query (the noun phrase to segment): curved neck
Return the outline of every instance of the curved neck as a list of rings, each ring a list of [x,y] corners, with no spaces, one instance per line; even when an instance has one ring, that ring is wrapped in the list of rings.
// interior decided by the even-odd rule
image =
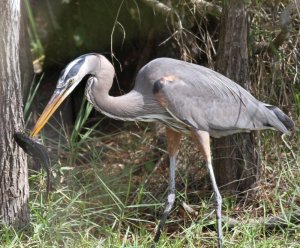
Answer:
[[[90,93],[88,93],[89,97],[88,98],[95,108],[96,110],[101,112],[109,117],[116,119],[124,120],[128,120],[132,121],[137,120],[142,116],[145,115],[144,110],[144,106],[145,104],[142,95],[137,92],[133,90],[125,95],[116,97],[110,96],[107,91],[95,91],[92,84],[90,88]]]
[[[141,92],[134,89],[123,96],[113,97],[109,95],[109,91],[112,85],[115,72],[111,63],[104,57],[100,56],[97,60],[97,63],[92,63],[96,66],[90,71],[91,77],[89,78],[86,90],[86,95],[88,99],[93,105],[95,109],[110,117],[116,119],[136,121],[140,120],[147,121],[151,121],[155,119],[160,119],[161,115],[165,112],[155,100],[152,93],[145,90]]]

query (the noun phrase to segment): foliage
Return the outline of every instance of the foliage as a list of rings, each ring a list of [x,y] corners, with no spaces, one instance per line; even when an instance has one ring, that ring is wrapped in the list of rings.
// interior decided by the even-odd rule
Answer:
[[[153,132],[130,127],[130,129],[116,132],[109,135],[104,135],[94,130],[93,135],[82,141],[80,147],[75,151],[68,147],[57,147],[56,141],[47,140],[47,144],[53,149],[65,149],[58,161],[54,164],[55,182],[49,201],[45,202],[45,173],[34,173],[30,178],[31,190],[30,194],[31,226],[26,230],[18,232],[11,229],[2,229],[0,233],[2,247],[136,247],[150,247],[155,227],[162,209],[167,186],[167,157],[162,148],[156,146],[156,141]],[[294,158],[290,150],[282,145],[273,146],[280,143],[278,136],[270,132],[261,137],[266,142],[262,151],[263,178],[253,190],[248,192],[247,198],[242,201],[235,195],[229,195],[224,199],[223,210],[226,216],[238,221],[234,226],[230,225],[230,220],[224,223],[225,234],[224,243],[227,247],[298,247],[300,239],[299,219],[295,220],[295,213],[299,212],[300,201],[299,197],[300,189],[298,183],[300,179],[298,143],[293,145]],[[188,140],[182,142],[183,151],[179,155],[180,160],[176,182],[177,188],[177,198],[176,207],[168,220],[166,228],[168,235],[164,233],[158,247],[213,247],[216,241],[214,227],[214,213],[213,198],[205,168],[199,170],[199,166],[203,166],[203,162],[195,163],[199,154]],[[269,228],[265,224],[270,216],[280,216],[281,219],[277,228]],[[182,208],[184,200],[195,212],[190,214]],[[72,152],[76,152],[75,161],[68,160]],[[87,128],[83,128],[81,135],[91,131]],[[152,169],[147,168],[148,163],[153,164]]]
[[[45,186],[45,173],[31,172],[30,189],[31,226],[26,230],[18,231],[3,227],[0,232],[0,246],[6,247],[150,247],[165,199],[167,188],[167,158],[164,146],[159,145],[152,128],[143,124],[126,126],[121,130],[117,128],[114,132],[104,133],[95,127],[105,124],[105,118],[94,124],[87,123],[92,108],[83,101],[72,133],[62,126],[62,132],[55,130],[57,137],[53,140],[44,138],[53,155],[55,185],[48,204],[44,198]],[[119,23],[116,28],[114,37],[114,51],[117,58],[129,56],[133,64],[142,57],[147,38],[146,31],[150,31],[149,22],[160,27],[156,30],[161,50],[171,47],[184,59],[205,64],[213,68],[216,55],[218,29],[218,14],[208,15],[199,13],[190,1],[160,1],[164,3],[173,2],[173,8],[181,15],[169,19],[155,13],[156,20],[152,20],[153,9],[149,8],[143,13],[145,7],[136,1],[126,1],[117,21],[116,15],[119,9],[118,1],[103,1],[101,6],[93,1],[63,1],[64,8],[71,7],[62,18],[65,26],[57,28],[57,32],[50,38],[60,45],[62,40],[72,38],[71,49],[58,49],[52,54],[48,51],[48,58],[54,58],[64,50],[68,50],[66,57],[89,50],[105,51],[110,50],[113,23]],[[257,184],[244,198],[234,195],[227,195],[224,200],[223,214],[229,218],[224,224],[224,246],[229,247],[299,247],[300,237],[299,214],[300,199],[299,140],[293,135],[289,142],[290,148],[284,146],[277,133],[268,131],[259,133],[257,140],[261,155],[261,177]],[[251,25],[249,41],[252,86],[251,91],[261,100],[277,103],[299,123],[300,104],[299,61],[299,14],[294,17],[290,34],[286,40],[275,53],[263,49],[257,50],[257,45],[270,44],[281,28],[275,24],[287,3],[274,4],[269,1],[249,1],[249,9]],[[213,198],[205,167],[199,161],[199,154],[188,140],[182,142],[176,181],[177,195],[176,207],[168,219],[166,228],[157,247],[213,247],[216,243]],[[101,15],[110,14],[103,26],[94,26],[87,30],[84,19],[93,20],[99,7]],[[276,228],[267,224],[270,216],[277,216],[281,218]],[[96,34],[100,30],[105,37],[95,37],[88,34],[91,29]],[[129,12],[135,24],[129,24],[126,19]],[[90,10],[86,12],[81,9],[82,5],[90,5]],[[38,39],[32,38],[34,49],[39,43]],[[183,207],[185,202],[193,211],[189,212]],[[124,55],[123,47],[131,51]],[[29,98],[26,106],[31,105],[32,98]],[[221,1],[210,1],[219,6]],[[231,225],[229,219],[238,221]],[[76,22],[67,22],[70,18]],[[134,53],[127,47],[133,47]],[[194,20],[191,26],[189,19]],[[33,22],[31,30],[35,30]],[[36,50],[41,51],[42,45]]]
[[[26,99],[24,99],[24,108],[23,113],[24,111],[25,128],[27,126],[31,116],[31,114],[30,110],[32,106],[33,101],[36,96],[38,89],[43,78],[43,74],[39,79],[37,83],[36,80],[37,77],[35,76],[31,85]]]

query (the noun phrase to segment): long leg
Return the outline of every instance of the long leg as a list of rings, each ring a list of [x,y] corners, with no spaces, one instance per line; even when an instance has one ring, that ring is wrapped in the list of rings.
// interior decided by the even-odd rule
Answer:
[[[168,147],[168,151],[170,163],[169,174],[169,190],[165,208],[161,218],[154,238],[154,242],[158,242],[159,239],[161,234],[161,231],[172,208],[174,204],[175,200],[175,177],[176,157],[178,153],[178,152],[181,135],[181,134],[172,130],[173,129],[166,128],[166,135]]]
[[[215,197],[216,207],[217,228],[218,242],[218,247],[221,248],[222,246],[222,221],[221,217],[222,199],[217,186],[212,165],[211,159],[210,142],[209,133],[208,133],[204,131],[199,131],[199,130],[193,132],[194,136],[197,140],[200,146],[200,149],[204,156],[205,160],[206,160],[209,173],[212,184]]]

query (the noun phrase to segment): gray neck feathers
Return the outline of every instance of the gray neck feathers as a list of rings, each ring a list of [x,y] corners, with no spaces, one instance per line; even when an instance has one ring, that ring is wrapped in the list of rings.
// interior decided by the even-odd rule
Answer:
[[[133,121],[138,119],[139,116],[143,115],[143,109],[144,103],[141,95],[134,91],[122,96],[117,97],[113,97],[108,94],[108,92],[100,91],[96,92],[94,89],[93,84],[91,84],[87,87],[86,94],[87,98],[92,104],[96,110],[112,118],[116,119],[125,120],[129,120]]]
[[[165,111],[155,100],[151,92],[147,94],[146,92],[141,92],[134,89],[123,96],[113,97],[109,95],[109,91],[112,85],[115,72],[112,65],[105,57],[101,56],[100,59],[98,57],[97,63],[92,63],[97,65],[89,74],[91,74],[86,87],[86,98],[90,101],[97,111],[99,111],[108,116],[115,119],[135,121],[150,121],[162,119]]]

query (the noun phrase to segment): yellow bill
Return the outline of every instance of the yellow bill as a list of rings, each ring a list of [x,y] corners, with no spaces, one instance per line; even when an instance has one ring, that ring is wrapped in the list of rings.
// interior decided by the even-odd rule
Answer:
[[[36,136],[41,130],[45,125],[49,119],[53,114],[56,110],[70,93],[72,92],[76,85],[72,85],[72,87],[69,87],[61,89],[56,89],[50,100],[46,106],[43,112],[38,120],[35,125],[30,135],[32,137]]]

